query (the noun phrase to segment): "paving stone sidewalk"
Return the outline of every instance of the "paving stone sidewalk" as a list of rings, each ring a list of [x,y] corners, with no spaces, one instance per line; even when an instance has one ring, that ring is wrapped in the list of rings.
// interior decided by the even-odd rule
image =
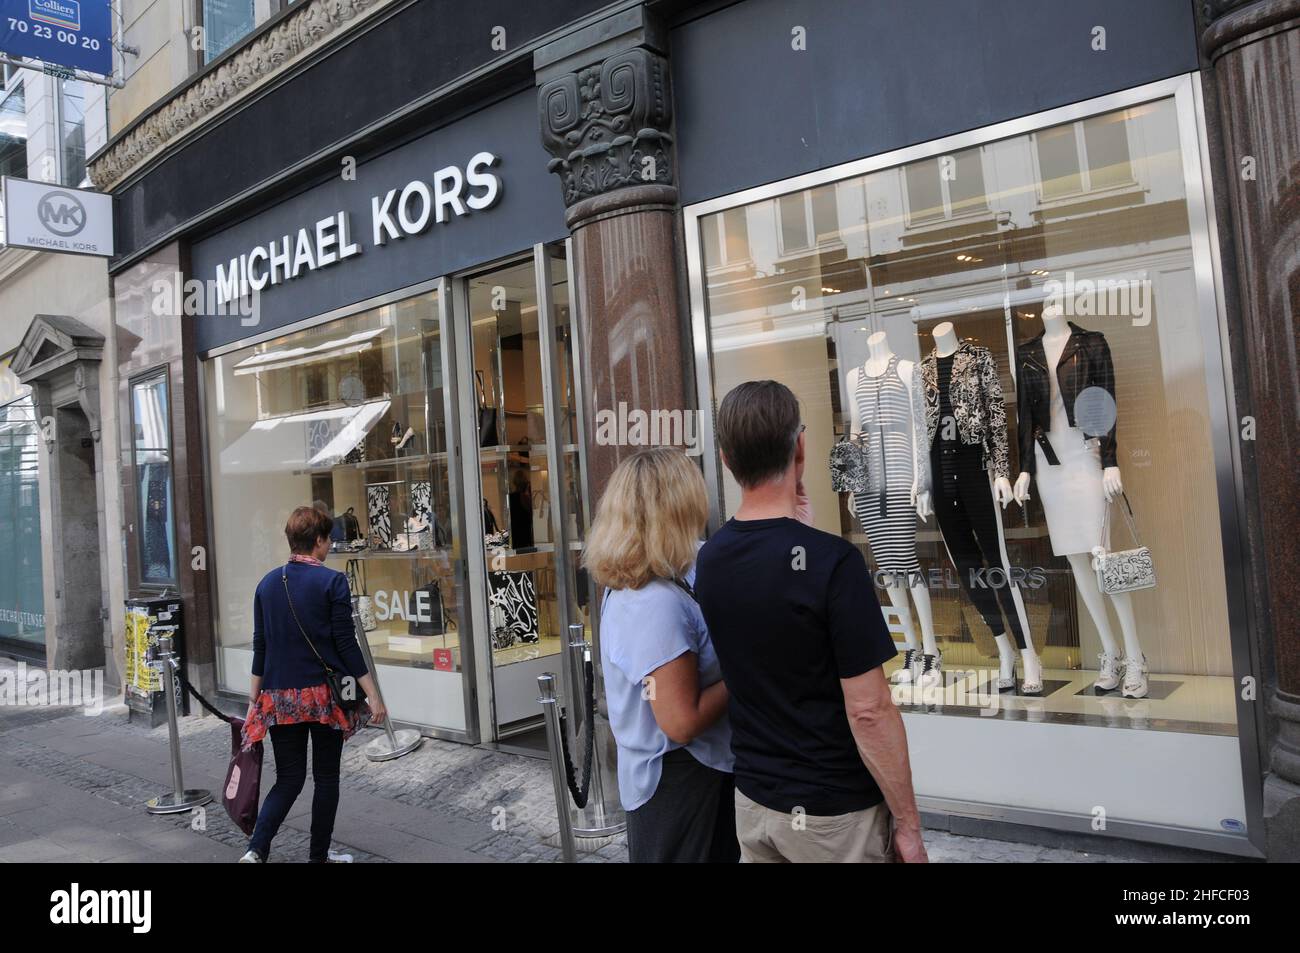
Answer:
[[[89,717],[78,709],[0,705],[0,862],[44,861],[111,862],[233,862],[245,849],[246,839],[216,802],[199,815],[149,816],[143,802],[172,788],[167,730],[130,721],[120,701]],[[366,760],[362,748],[373,732],[351,739],[344,751],[341,801],[335,831],[335,848],[353,854],[357,862],[552,862],[560,860],[556,815],[548,764],[543,759],[426,738],[420,750],[396,761],[376,763]],[[1089,862],[1130,858],[927,831],[931,860],[943,862]],[[180,726],[185,786],[219,792],[230,751],[229,727],[213,717],[187,717]],[[272,862],[306,860],[310,821],[311,779],[274,843]],[[583,845],[581,862],[627,861],[625,838],[621,836]],[[263,779],[264,794],[274,780],[274,765],[268,744]],[[15,664],[0,657],[0,677]]]

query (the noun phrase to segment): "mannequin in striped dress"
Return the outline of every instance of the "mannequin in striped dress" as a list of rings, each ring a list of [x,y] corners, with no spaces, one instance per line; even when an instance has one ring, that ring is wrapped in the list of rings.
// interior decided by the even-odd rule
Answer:
[[[868,340],[869,356],[863,365],[849,369],[846,379],[850,410],[850,429],[863,449],[870,487],[867,493],[851,494],[849,506],[868,536],[873,559],[893,606],[899,613],[907,646],[903,667],[894,674],[895,683],[919,682],[925,687],[942,684],[941,659],[935,638],[929,592],[916,554],[916,516],[926,519],[931,513],[928,455],[920,452],[916,432],[920,393],[914,362],[902,360],[890,350],[885,332],[875,332]],[[909,591],[921,626],[921,642],[917,639],[908,600]]]

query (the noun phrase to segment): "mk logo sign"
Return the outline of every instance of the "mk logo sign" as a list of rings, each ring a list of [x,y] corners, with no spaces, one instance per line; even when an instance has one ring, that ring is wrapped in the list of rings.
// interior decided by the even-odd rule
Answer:
[[[61,191],[51,191],[41,198],[38,205],[38,216],[41,224],[53,233],[65,237],[70,237],[79,233],[84,229],[87,220],[85,208],[77,198],[69,193]]]

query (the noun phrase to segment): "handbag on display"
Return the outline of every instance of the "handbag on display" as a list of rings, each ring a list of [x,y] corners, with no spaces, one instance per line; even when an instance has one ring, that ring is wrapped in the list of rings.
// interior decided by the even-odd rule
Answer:
[[[868,467],[864,450],[858,442],[846,435],[832,447],[829,456],[829,465],[832,491],[839,493],[851,492],[857,494],[865,494],[869,488]]]
[[[1132,549],[1120,551],[1109,550],[1103,546],[1094,547],[1092,565],[1097,574],[1098,586],[1103,593],[1111,595],[1156,587],[1156,578],[1152,554],[1149,548],[1141,544],[1131,506],[1126,495],[1122,493],[1123,510],[1136,546]],[[1108,502],[1104,511],[1102,537],[1103,542],[1109,544],[1109,519],[1111,506]]]
[[[367,632],[374,631],[377,627],[377,622],[374,614],[372,602],[366,591],[365,576],[365,569],[361,560],[348,560],[345,570],[353,603],[361,620],[363,631]]]
[[[496,407],[486,406],[485,379],[482,371],[476,371],[478,415],[479,447],[497,446],[500,442],[498,435],[498,420]]]
[[[440,587],[438,581],[434,580],[414,591],[412,602],[412,617],[408,625],[408,633],[417,636],[428,636],[441,635],[446,632],[445,614]],[[428,593],[427,604],[429,616],[427,621],[414,617],[422,604],[418,593]]]

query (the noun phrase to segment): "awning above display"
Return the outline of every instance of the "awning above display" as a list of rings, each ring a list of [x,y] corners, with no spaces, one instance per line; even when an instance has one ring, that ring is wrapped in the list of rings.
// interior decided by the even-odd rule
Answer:
[[[332,408],[264,419],[254,422],[247,432],[220,453],[220,471],[228,475],[248,475],[298,470],[338,465],[366,436],[388,409],[391,401],[385,398],[353,407]]]

